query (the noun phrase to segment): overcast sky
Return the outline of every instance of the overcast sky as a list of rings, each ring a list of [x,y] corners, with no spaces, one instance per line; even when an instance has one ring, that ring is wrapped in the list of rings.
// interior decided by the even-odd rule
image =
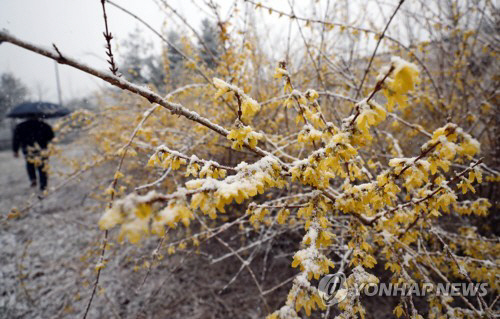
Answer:
[[[101,69],[107,68],[105,61],[104,39],[102,33],[104,29],[100,0],[0,0],[0,29],[6,29],[12,34],[22,39],[48,47],[55,43],[63,53]],[[53,61],[7,43],[2,43],[0,47],[0,73],[11,72],[25,83],[31,89],[33,98],[37,100],[40,94],[42,99],[57,102],[57,93],[55,75],[55,66]],[[81,97],[104,85],[101,81],[69,67],[60,65],[59,70],[64,101],[76,96]],[[152,0],[116,0],[116,2],[149,22],[155,29],[160,30],[164,27],[164,15]],[[110,28],[118,43],[137,27],[144,29],[140,24],[129,16],[108,4],[107,9]],[[204,14],[197,10],[190,1],[182,0],[172,0],[168,2],[175,7],[192,21],[197,28]],[[151,40],[155,39],[151,32],[145,30],[144,35]],[[166,28],[170,28],[167,22]],[[119,48],[113,48],[119,52]]]

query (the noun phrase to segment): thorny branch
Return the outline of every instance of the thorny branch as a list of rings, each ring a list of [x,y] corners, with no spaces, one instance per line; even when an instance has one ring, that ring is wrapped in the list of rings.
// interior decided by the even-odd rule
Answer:
[[[118,76],[118,68],[116,65],[112,51],[111,45],[111,41],[113,37],[110,31],[109,33],[107,17],[105,6],[105,4],[106,0],[101,0],[101,2],[105,27],[105,31],[103,33],[104,37],[106,41],[106,53],[108,57],[108,60],[107,60],[110,65],[109,70],[114,74],[112,75]]]

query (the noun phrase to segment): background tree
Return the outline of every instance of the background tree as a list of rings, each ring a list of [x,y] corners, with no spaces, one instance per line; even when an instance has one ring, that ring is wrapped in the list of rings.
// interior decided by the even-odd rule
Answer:
[[[26,100],[29,95],[29,91],[23,82],[10,73],[2,73],[0,80],[0,122],[3,120],[8,110],[12,107]]]
[[[181,62],[183,58],[180,52],[176,48],[181,48],[180,38],[179,34],[174,31],[170,31],[167,38],[169,42],[173,44],[175,48],[173,46],[167,45],[168,65],[170,74],[169,75],[170,81],[173,88],[177,87],[183,66]]]
[[[201,37],[203,42],[199,41],[199,45],[198,43],[201,59],[207,64],[209,68],[213,68],[217,66],[217,61],[215,60],[219,57],[220,47],[220,40],[218,34],[217,25],[206,18],[202,20],[201,27]]]
[[[121,71],[127,79],[135,83],[146,85],[152,85],[161,92],[164,92],[165,77],[166,75],[163,63],[162,62],[161,55],[155,52],[153,42],[149,40],[145,40],[141,30],[136,28],[123,43],[125,50],[123,54],[123,60],[120,64]]]

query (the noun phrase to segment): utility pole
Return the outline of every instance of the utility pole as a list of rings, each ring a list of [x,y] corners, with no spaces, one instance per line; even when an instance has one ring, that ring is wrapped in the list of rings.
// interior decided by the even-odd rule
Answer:
[[[59,105],[63,106],[62,102],[61,89],[59,75],[58,67],[58,63],[55,61],[54,60],[55,70],[56,79],[57,89]]]

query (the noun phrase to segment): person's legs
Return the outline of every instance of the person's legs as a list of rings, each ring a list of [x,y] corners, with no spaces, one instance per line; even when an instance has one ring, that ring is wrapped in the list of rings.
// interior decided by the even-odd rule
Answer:
[[[48,159],[44,158],[42,161],[41,165],[38,166],[38,171],[40,183],[40,188],[42,191],[46,189],[48,177],[47,179],[47,171],[46,173],[47,163]]]
[[[37,186],[36,185],[37,181],[36,176],[35,166],[32,162],[31,164],[27,158],[26,161],[26,166],[29,178],[31,182],[31,187]]]

